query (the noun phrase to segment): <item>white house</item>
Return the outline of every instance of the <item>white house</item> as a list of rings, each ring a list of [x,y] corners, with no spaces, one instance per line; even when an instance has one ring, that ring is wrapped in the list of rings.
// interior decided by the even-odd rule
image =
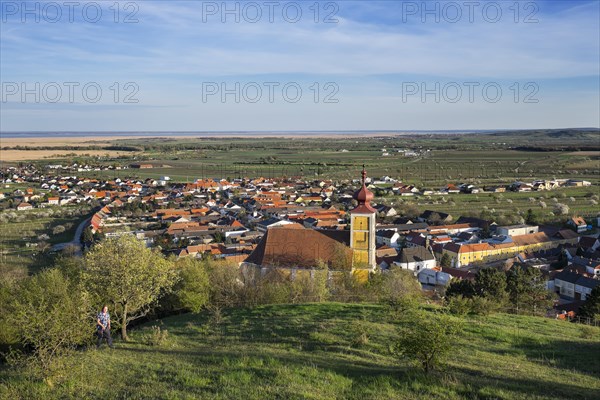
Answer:
[[[587,229],[587,224],[585,220],[583,218],[579,217],[571,217],[567,222],[568,225],[574,229],[578,233],[582,233],[586,231]]]
[[[524,224],[520,225],[504,226],[500,226],[496,228],[496,235],[509,237],[529,234],[538,233],[539,231],[539,226],[531,226]]]
[[[418,272],[426,268],[432,269],[436,267],[436,261],[434,256],[429,250],[422,246],[415,246],[417,247],[403,248],[399,261],[395,261],[394,264],[400,266],[401,268],[411,270],[417,275]]]
[[[563,271],[554,276],[554,287],[556,292],[562,296],[572,299],[579,300],[585,300],[596,286],[600,286],[600,280],[591,278],[569,271]]]
[[[560,295],[571,299],[575,298],[575,283],[579,276],[574,273],[566,271],[562,271],[554,277],[554,286],[556,293]]]
[[[281,220],[276,218],[272,218],[259,222],[256,226],[256,228],[259,232],[264,233],[269,229],[275,227],[286,225],[293,224],[293,222],[285,220]]]
[[[397,231],[393,230],[384,230],[376,232],[376,243],[379,245],[386,245],[390,247],[394,247],[395,248],[399,246],[398,240],[401,238]]]

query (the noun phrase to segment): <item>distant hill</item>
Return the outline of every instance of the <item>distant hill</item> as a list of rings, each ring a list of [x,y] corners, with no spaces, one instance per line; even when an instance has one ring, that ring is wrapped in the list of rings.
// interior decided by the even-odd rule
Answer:
[[[28,380],[26,372],[0,369],[0,398],[13,399],[93,398],[262,399],[529,399],[597,399],[600,392],[600,328],[587,328],[566,322],[542,318],[500,314],[487,317],[461,318],[464,331],[456,342],[456,348],[444,371],[426,377],[406,362],[399,363],[389,354],[388,345],[396,338],[397,327],[385,307],[377,305],[326,303],[322,304],[280,305],[230,310],[217,319],[205,315],[183,315],[164,319],[160,325],[170,333],[162,346],[150,346],[144,343],[149,327],[132,330],[133,343],[116,342],[116,349],[86,350],[66,360],[65,374],[45,383]],[[367,333],[367,340],[355,340],[363,333]]]

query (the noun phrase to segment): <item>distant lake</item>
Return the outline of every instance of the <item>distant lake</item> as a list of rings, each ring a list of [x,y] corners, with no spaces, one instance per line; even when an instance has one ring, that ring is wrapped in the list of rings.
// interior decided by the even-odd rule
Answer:
[[[43,138],[54,137],[58,138],[67,137],[123,137],[136,136],[159,137],[179,136],[202,137],[216,137],[231,136],[236,137],[248,135],[255,136],[303,136],[342,135],[346,135],[350,134],[374,136],[380,134],[384,135],[435,134],[483,133],[495,132],[495,130],[437,130],[433,131],[413,130],[375,130],[371,131],[185,131],[181,132],[175,131],[155,131],[151,132],[141,131],[134,131],[122,132],[118,131],[80,132],[42,132],[38,131],[30,132],[0,132],[0,138]]]

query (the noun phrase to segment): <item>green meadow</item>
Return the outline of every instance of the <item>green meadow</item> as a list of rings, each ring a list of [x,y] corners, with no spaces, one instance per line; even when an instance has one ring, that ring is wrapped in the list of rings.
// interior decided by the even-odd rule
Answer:
[[[81,350],[61,361],[62,368],[45,381],[34,379],[26,370],[0,368],[0,398],[13,399],[97,398],[158,399],[496,399],[597,399],[600,388],[600,329],[545,318],[500,314],[484,317],[455,317],[463,327],[451,355],[441,370],[425,375],[407,361],[396,359],[389,350],[396,337],[399,324],[385,305],[323,303],[311,304],[262,306],[250,309],[230,309],[220,315],[188,314],[171,317],[131,330],[132,342],[117,341],[114,350],[108,348]],[[158,325],[169,334],[161,345],[147,344],[152,325]]]

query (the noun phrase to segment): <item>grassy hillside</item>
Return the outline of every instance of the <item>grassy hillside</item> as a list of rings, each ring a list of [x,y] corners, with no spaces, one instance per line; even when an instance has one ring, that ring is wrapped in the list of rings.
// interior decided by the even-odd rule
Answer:
[[[382,305],[321,304],[264,306],[248,310],[237,309],[224,313],[220,321],[205,315],[185,315],[163,319],[163,326],[170,334],[164,345],[152,347],[143,342],[150,329],[149,325],[133,331],[131,343],[117,342],[114,351],[106,348],[81,352],[67,360],[68,373],[45,383],[29,381],[25,373],[5,368],[1,370],[0,398],[124,398],[287,399],[413,399],[418,398],[595,399],[600,391],[600,330],[542,318],[505,315],[463,319],[464,332],[457,343],[457,349],[444,370],[427,377],[418,372],[407,362],[398,363],[388,352],[388,344],[396,335],[396,326]],[[358,339],[364,331],[368,332],[368,341]]]

